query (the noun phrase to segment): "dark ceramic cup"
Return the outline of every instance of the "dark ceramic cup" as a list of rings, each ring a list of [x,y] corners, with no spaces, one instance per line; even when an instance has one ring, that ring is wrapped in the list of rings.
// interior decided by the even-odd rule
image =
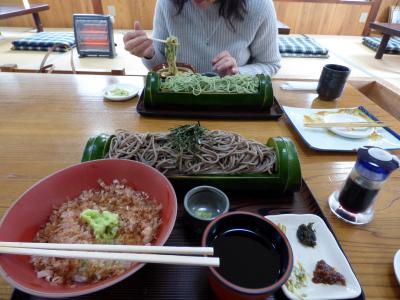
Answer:
[[[258,247],[248,247],[248,253],[243,253],[240,249],[241,244],[232,245],[232,250],[229,255],[231,257],[220,257],[221,263],[219,268],[213,267],[209,267],[209,281],[212,288],[218,299],[241,300],[263,300],[274,293],[282,287],[288,279],[291,273],[293,265],[293,255],[291,247],[288,240],[285,235],[274,223],[262,216],[253,213],[245,212],[231,212],[219,216],[212,221],[207,227],[202,237],[202,246],[214,246],[214,242],[216,238],[229,239],[232,232],[239,230],[242,232],[250,232],[258,237],[256,239],[265,244],[271,245],[270,251],[276,251],[277,255],[276,258],[280,263],[277,277],[275,281],[269,284],[261,286],[257,288],[249,288],[236,284],[221,274],[221,267],[233,267],[238,269],[232,273],[238,274],[242,272],[243,276],[247,277],[254,263],[258,263],[269,270],[266,272],[274,273],[268,269],[277,262],[263,263],[260,259],[260,253],[254,250]],[[222,264],[231,263],[235,261],[234,265],[227,266]],[[219,255],[217,247],[215,250],[215,256]],[[249,264],[249,254],[253,261]],[[246,263],[246,268],[242,265]]]
[[[340,65],[333,64],[329,64],[324,66],[318,83],[317,92],[320,98],[324,100],[333,100],[341,96],[345,86],[348,77],[350,73],[350,68]]]

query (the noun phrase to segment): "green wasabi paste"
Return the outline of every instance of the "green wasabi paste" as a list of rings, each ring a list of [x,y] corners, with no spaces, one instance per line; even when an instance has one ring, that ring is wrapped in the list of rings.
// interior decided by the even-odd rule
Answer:
[[[197,211],[199,210],[195,211],[195,215],[198,217],[203,218],[212,218],[212,212],[206,211]]]
[[[114,96],[127,96],[129,95],[129,91],[126,90],[121,88],[115,88],[109,92]]]
[[[119,219],[118,215],[107,211],[99,212],[101,211],[90,209],[85,209],[80,215],[81,219],[89,224],[92,228],[95,235],[96,240],[108,242],[112,241],[116,235],[119,228]]]

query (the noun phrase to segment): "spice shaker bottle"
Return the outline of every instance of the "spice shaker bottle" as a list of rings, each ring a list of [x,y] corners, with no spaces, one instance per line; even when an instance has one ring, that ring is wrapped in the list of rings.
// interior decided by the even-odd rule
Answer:
[[[358,149],[357,160],[343,186],[340,190],[334,192],[329,198],[329,204],[332,211],[335,215],[347,222],[354,224],[365,224],[369,222],[373,219],[374,209],[374,204],[378,193],[384,183],[390,174],[400,166],[400,160],[389,152],[377,147],[366,146]]]

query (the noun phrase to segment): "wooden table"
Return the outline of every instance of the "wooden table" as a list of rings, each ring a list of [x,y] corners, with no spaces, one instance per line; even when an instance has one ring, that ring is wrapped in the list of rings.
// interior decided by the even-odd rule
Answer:
[[[127,83],[143,85],[143,78],[126,76],[113,77],[108,76],[37,74],[0,73],[0,216],[28,188],[38,180],[55,171],[79,162],[88,137],[104,132],[111,133],[120,128],[141,132],[168,131],[169,128],[187,123],[194,120],[183,120],[148,118],[141,117],[135,110],[136,100],[125,102],[104,102],[102,96],[102,89],[110,83]],[[202,124],[209,129],[221,129],[239,133],[246,137],[263,142],[269,137],[281,135],[291,137],[296,144],[299,154],[304,178],[332,226],[352,265],[368,299],[400,299],[400,290],[394,275],[392,263],[395,251],[400,248],[400,172],[396,171],[390,178],[379,195],[376,207],[376,216],[370,224],[360,227],[350,225],[338,220],[330,211],[327,202],[327,197],[343,183],[353,165],[355,158],[355,153],[325,153],[312,151],[300,140],[284,117],[277,121],[203,121]],[[274,81],[275,94],[282,104],[300,107],[324,108],[364,106],[383,121],[388,122],[395,130],[400,131],[400,123],[351,86],[347,86],[344,95],[336,102],[326,102],[316,99],[316,94],[283,91],[279,89],[280,81]],[[2,280],[0,286],[0,299],[8,299],[12,289]]]
[[[400,36],[400,24],[383,23],[377,22],[375,22],[370,24],[370,28],[378,31],[382,33],[383,35],[382,39],[376,54],[375,57],[376,59],[380,59],[382,58],[388,43],[391,36]]]
[[[38,32],[42,32],[43,30],[43,26],[40,19],[39,12],[42,11],[49,10],[49,5],[42,3],[34,3],[26,7],[20,6],[18,6],[0,5],[0,20],[3,19],[19,16],[27,14],[32,14],[35,24],[36,27]]]

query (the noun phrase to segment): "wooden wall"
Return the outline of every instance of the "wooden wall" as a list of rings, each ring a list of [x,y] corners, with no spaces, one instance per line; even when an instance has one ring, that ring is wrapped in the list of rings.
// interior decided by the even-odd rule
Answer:
[[[279,20],[287,24],[291,27],[291,33],[304,33],[323,34],[346,35],[359,35],[361,34],[365,24],[358,21],[362,12],[369,12],[371,5],[366,5],[333,3],[303,2],[300,0],[274,0]],[[108,14],[108,6],[111,5],[115,6],[116,13],[115,28],[129,29],[133,27],[134,20],[140,20],[145,29],[151,29],[153,16],[154,6],[157,0],[102,0],[104,13]],[[50,10],[40,14],[45,27],[72,27],[72,13],[93,13],[93,9],[91,5],[91,0],[30,0],[31,3],[38,2],[47,2],[50,6]],[[33,26],[32,16],[22,16],[0,21],[0,26]],[[389,5],[397,0],[382,0],[384,5]],[[384,13],[386,8],[382,7],[380,16]],[[324,0],[332,2],[336,0]]]
[[[388,19],[390,6],[395,5],[400,5],[400,1],[398,0],[382,0],[382,1],[376,20],[380,22],[388,22]]]
[[[72,15],[75,13],[93,13],[92,5],[90,0],[30,0],[29,3],[46,3],[50,5],[50,10],[42,12],[40,12],[40,17],[45,28],[50,27],[61,28],[72,27]],[[0,26],[28,27],[34,27],[34,24],[32,15],[25,15],[23,16],[15,17],[3,20],[0,21]]]
[[[291,29],[291,33],[312,34],[345,35],[361,35],[364,27],[365,23],[360,23],[359,20],[361,13],[365,12],[369,13],[370,5],[357,5],[330,3],[298,2],[274,1],[278,19],[282,22],[288,25]]]
[[[153,25],[154,8],[155,6],[156,0],[102,0],[104,13],[108,13],[108,6],[111,5],[115,6],[116,12],[115,24],[115,28],[129,29],[133,28],[134,21],[137,20],[141,23],[144,29],[152,29]]]

